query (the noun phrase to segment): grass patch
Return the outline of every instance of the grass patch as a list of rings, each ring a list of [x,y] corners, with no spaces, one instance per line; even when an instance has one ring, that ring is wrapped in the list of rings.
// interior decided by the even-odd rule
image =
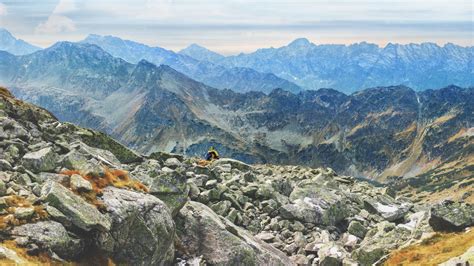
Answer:
[[[33,223],[42,220],[47,219],[48,215],[43,205],[34,205],[25,198],[15,195],[11,196],[6,196],[2,198],[6,200],[5,201],[7,206],[6,211],[7,213],[3,215],[0,215],[0,230],[4,230],[10,227],[16,226],[28,223]],[[28,208],[33,207],[34,211],[33,215],[27,219],[17,219],[14,215],[16,208],[20,207],[24,207]]]
[[[127,172],[122,170],[114,169],[104,168],[104,173],[100,175],[84,174],[77,170],[67,170],[60,173],[70,176],[76,174],[80,175],[91,183],[92,187],[92,191],[84,192],[86,191],[79,191],[73,190],[73,192],[77,194],[83,198],[88,202],[96,206],[100,210],[105,210],[104,203],[97,198],[102,195],[103,189],[109,186],[120,188],[126,188],[147,193],[150,191],[145,185],[138,181],[130,178]],[[70,188],[70,184],[62,184]]]
[[[461,255],[474,245],[474,228],[471,228],[468,232],[443,234],[439,233],[419,244],[407,247],[393,252],[385,263],[385,265],[436,265],[444,262],[450,259]]]

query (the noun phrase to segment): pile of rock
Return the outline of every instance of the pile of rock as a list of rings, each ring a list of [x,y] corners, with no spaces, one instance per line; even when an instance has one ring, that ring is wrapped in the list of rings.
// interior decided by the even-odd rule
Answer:
[[[191,199],[207,205],[215,212],[233,223],[250,231],[258,238],[287,254],[294,263],[303,265],[314,264],[333,265],[330,263],[358,264],[369,265],[380,260],[392,250],[420,239],[432,230],[428,223],[430,212],[416,207],[406,199],[397,196],[390,189],[375,187],[366,182],[358,181],[346,176],[339,176],[330,169],[314,169],[298,166],[249,165],[229,159],[224,159],[215,162],[207,168],[196,167],[193,171],[187,173]],[[466,209],[473,210],[472,206],[463,203],[465,216],[470,217]],[[462,223],[462,229],[472,224],[472,220]],[[432,212],[431,220],[440,212]]]

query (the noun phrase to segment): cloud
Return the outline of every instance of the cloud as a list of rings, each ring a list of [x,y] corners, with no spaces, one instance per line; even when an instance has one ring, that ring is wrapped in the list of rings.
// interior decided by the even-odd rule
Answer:
[[[8,14],[7,7],[5,4],[1,3],[0,4],[0,16],[4,16]]]
[[[76,26],[73,20],[66,16],[65,14],[76,11],[78,9],[76,5],[74,0],[60,0],[56,6],[52,13],[45,22],[40,23],[35,29],[35,33],[46,34],[51,34],[60,33],[71,32],[76,30]]]
[[[65,16],[52,14],[48,18],[46,22],[41,23],[36,27],[35,31],[36,33],[51,34],[69,32],[75,31],[76,29],[75,23],[69,18]]]

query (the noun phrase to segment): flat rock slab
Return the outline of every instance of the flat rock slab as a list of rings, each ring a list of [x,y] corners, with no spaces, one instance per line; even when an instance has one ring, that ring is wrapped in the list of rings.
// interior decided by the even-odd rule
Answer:
[[[85,231],[97,230],[102,231],[106,231],[110,230],[111,224],[109,218],[98,211],[96,207],[87,202],[79,196],[57,182],[49,181],[44,184],[42,188],[41,194],[45,201],[62,212],[65,216],[69,217],[73,225],[74,225]]]

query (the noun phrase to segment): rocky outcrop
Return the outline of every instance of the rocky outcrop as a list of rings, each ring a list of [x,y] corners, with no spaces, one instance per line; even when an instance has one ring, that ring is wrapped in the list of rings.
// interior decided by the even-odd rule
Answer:
[[[69,218],[72,224],[85,231],[90,231],[94,229],[104,231],[110,231],[111,223],[108,217],[99,212],[96,207],[90,204],[85,200],[72,192],[59,183],[53,181],[49,181],[43,185],[41,194],[44,199],[50,206],[54,207],[64,214],[65,216]]]
[[[181,210],[177,219],[177,234],[180,242],[179,246],[182,248],[184,255],[190,258],[202,256],[205,261],[212,265],[289,265],[292,263],[285,254],[266,243],[254,237],[248,232],[236,226],[226,219],[216,214],[208,207],[200,203],[190,201]]]
[[[447,200],[436,205],[431,208],[431,216],[429,222],[433,229],[437,231],[453,232],[454,231],[461,231],[465,228],[474,225],[474,205],[467,203],[461,203]]]
[[[165,265],[171,263],[174,259],[174,244],[175,226],[169,210],[163,202],[151,195],[143,195],[142,193],[109,187],[104,190],[102,198],[108,215],[112,221],[110,230],[99,233],[97,240],[97,247],[109,254],[116,262],[129,263],[135,265]]]
[[[12,230],[12,234],[16,242],[21,246],[27,246],[32,253],[33,248],[50,250],[62,258],[69,259],[74,258],[82,253],[85,248],[85,241],[80,239],[73,234],[67,231],[61,223],[50,221],[43,221],[35,223],[22,225],[17,227]]]

